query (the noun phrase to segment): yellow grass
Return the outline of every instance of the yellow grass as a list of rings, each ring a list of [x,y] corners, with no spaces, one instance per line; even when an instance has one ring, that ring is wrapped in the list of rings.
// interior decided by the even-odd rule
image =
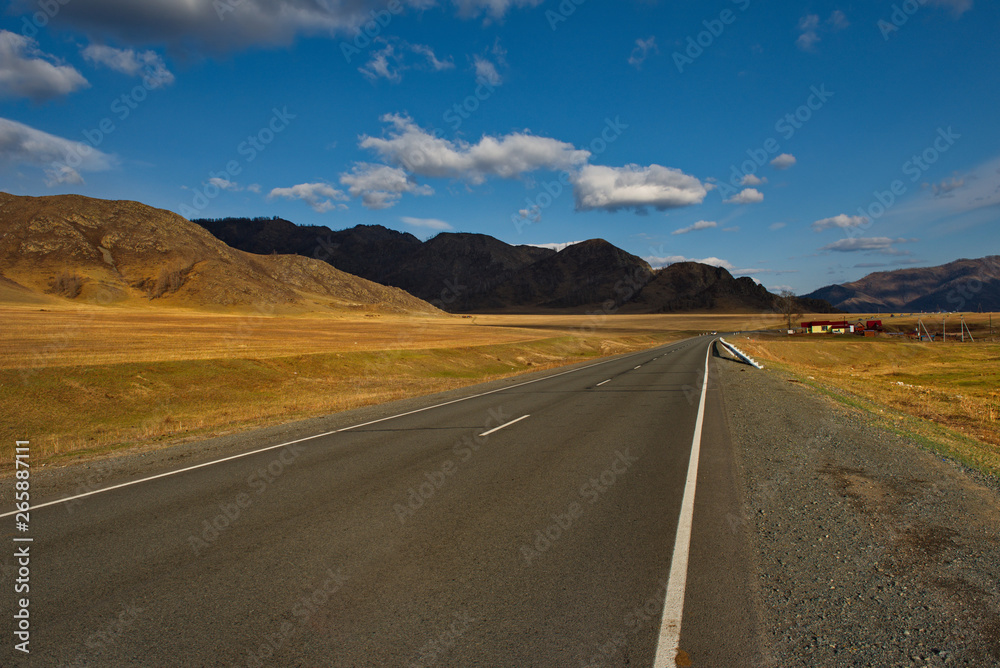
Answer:
[[[799,335],[792,337],[764,336],[738,340],[740,345],[746,344],[747,352],[763,361],[791,370],[807,381],[812,381],[864,401],[869,405],[912,416],[950,430],[955,438],[940,430],[934,437],[947,452],[965,462],[996,475],[1000,472],[1000,343],[926,343],[898,337],[863,338],[855,336]]]
[[[426,394],[599,356],[638,350],[705,330],[750,328],[777,321],[756,316],[584,315],[517,315],[408,317],[381,314],[277,315],[210,313],[192,310],[0,304],[0,317],[5,324],[0,332],[0,452],[8,452],[15,439],[31,439],[35,458],[62,458],[130,446],[161,444],[325,414],[406,397]]]

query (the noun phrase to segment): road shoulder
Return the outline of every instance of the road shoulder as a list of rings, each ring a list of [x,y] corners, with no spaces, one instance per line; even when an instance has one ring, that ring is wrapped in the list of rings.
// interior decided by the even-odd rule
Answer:
[[[725,409],[744,503],[732,523],[747,531],[752,555],[748,562],[759,590],[764,647],[761,665],[800,666],[909,665],[997,665],[1000,661],[1000,494],[954,464],[923,449],[913,441],[879,427],[871,417],[802,386],[793,377],[772,369],[757,371],[737,362],[716,358],[718,377],[725,391]]]

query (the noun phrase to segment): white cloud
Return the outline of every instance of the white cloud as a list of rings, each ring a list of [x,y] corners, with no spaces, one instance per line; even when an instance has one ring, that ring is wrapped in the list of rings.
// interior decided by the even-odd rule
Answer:
[[[851,25],[844,12],[840,10],[834,10],[831,14],[827,21],[833,31],[839,31],[845,29]]]
[[[268,195],[268,199],[280,198],[306,201],[317,213],[324,213],[338,208],[343,209],[347,207],[342,204],[335,204],[335,202],[348,200],[347,195],[341,191],[326,183],[320,182],[316,183],[306,183],[284,188],[273,188]]]
[[[453,0],[459,11],[459,16],[472,17],[485,13],[489,19],[500,19],[513,7],[534,7],[540,4],[544,0]]]
[[[816,50],[816,45],[821,41],[820,32],[833,33],[842,31],[851,25],[843,11],[835,9],[825,21],[821,23],[819,15],[813,14],[802,17],[797,26],[800,34],[796,41],[797,46],[802,50],[811,52]]]
[[[680,235],[689,233],[693,231],[715,228],[718,226],[716,222],[700,220],[689,226],[675,230],[671,233],[674,235]]]
[[[12,164],[25,164],[44,168],[47,185],[52,186],[59,184],[81,184],[84,180],[79,172],[92,172],[109,170],[117,163],[115,158],[81,142],[73,141],[49,134],[18,122],[0,118],[0,161]]]
[[[506,56],[508,54],[501,44],[498,37],[493,45],[487,52],[486,56],[475,55],[473,59],[474,67],[477,81],[483,81],[492,86],[500,86],[503,82],[503,78],[500,74],[498,68],[507,66]]]
[[[540,248],[550,249],[559,252],[566,248],[577,244],[582,243],[582,239],[577,241],[555,243],[533,244],[525,244],[527,245]]]
[[[540,223],[542,218],[541,209],[538,205],[532,205],[529,207],[524,209],[520,209],[518,213],[520,220],[532,224]]]
[[[935,197],[953,197],[953,191],[960,189],[966,185],[965,179],[953,178],[946,178],[939,183],[931,184]]]
[[[793,166],[797,163],[797,159],[792,154],[784,153],[776,157],[770,161],[771,166],[778,170],[784,170]]]
[[[658,165],[642,166],[631,164],[619,168],[591,165],[584,166],[573,178],[574,192],[577,210],[602,209],[612,211],[631,208],[641,212],[650,207],[660,210],[682,207],[701,203],[707,193],[707,187],[695,177],[688,175],[677,169]]]
[[[477,80],[482,79],[492,86],[498,86],[502,84],[503,80],[501,76],[498,72],[496,66],[490,61],[477,55],[474,58],[474,64]]]
[[[814,14],[804,16],[799,20],[798,27],[800,34],[796,41],[797,46],[801,49],[807,51],[815,50],[815,46],[820,40],[817,30],[819,25],[819,16]]]
[[[72,66],[59,64],[54,58],[41,52],[33,39],[5,30],[0,30],[0,96],[9,97],[24,97],[37,101],[68,94],[89,86],[88,81]]]
[[[53,166],[45,169],[45,182],[47,186],[53,187],[59,184],[81,185],[84,184],[84,180],[80,174],[75,169],[63,164],[64,165]]]
[[[419,185],[400,168],[368,163],[357,163],[352,168],[352,172],[341,174],[340,183],[349,187],[349,194],[354,197],[361,197],[363,205],[367,208],[375,210],[390,208],[396,204],[404,193],[424,196],[433,194],[434,190],[428,185]]]
[[[382,78],[394,83],[401,81],[403,72],[412,69],[420,69],[438,71],[455,68],[450,58],[443,61],[438,59],[431,47],[419,44],[412,44],[396,39],[386,39],[379,37],[375,41],[384,45],[384,47],[373,51],[369,60],[366,64],[358,68],[360,72],[373,81]],[[416,54],[423,57],[422,62],[414,63],[410,54]]]
[[[455,229],[451,225],[444,221],[436,219],[431,219],[408,217],[401,217],[400,220],[405,224],[409,226],[437,231],[447,231]]]
[[[758,203],[764,200],[764,195],[754,188],[747,188],[725,200],[724,203],[737,204],[743,204]]]
[[[639,70],[651,51],[655,53],[659,53],[654,35],[645,40],[641,39],[636,40],[636,45],[629,57],[628,63]]]
[[[820,20],[818,15],[813,14],[801,17],[798,24],[798,29],[801,31],[815,30],[818,26]]]
[[[394,21],[398,17],[387,9],[385,0],[90,0],[84,2],[65,2],[61,0],[55,22],[76,27],[88,34],[114,37],[126,44],[162,43],[182,48],[196,47],[213,51],[224,51],[256,45],[288,45],[301,35],[340,36],[347,47],[354,48],[353,38],[366,23],[373,20],[373,14],[383,21]],[[513,7],[534,7],[542,0],[451,0],[457,14],[470,19],[484,14],[491,20],[501,20]],[[398,0],[403,11],[428,9],[440,3],[430,0]],[[14,0],[15,11],[27,14],[37,12],[37,0]],[[354,52],[347,51],[342,54],[349,58],[361,57],[362,48]]]
[[[1000,155],[971,169],[958,176],[950,177],[936,184],[935,190],[929,182],[921,185],[927,192],[924,197],[914,198],[911,202],[897,204],[892,210],[892,215],[916,225],[915,221],[939,221],[948,232],[954,234],[965,228],[955,224],[956,216],[974,210],[1000,207]]]
[[[702,259],[689,258],[681,255],[675,255],[662,257],[652,256],[642,258],[646,261],[654,268],[660,268],[682,262],[694,262],[722,268],[731,271],[735,270],[734,265],[726,260],[715,257],[702,258]]]
[[[252,192],[256,194],[261,194],[261,185],[254,183],[246,187],[246,191]]]
[[[227,179],[218,177],[213,177],[208,180],[208,183],[222,190],[234,192],[242,191],[242,189],[237,183]]]
[[[370,60],[357,70],[373,81],[379,78],[384,78],[391,82],[397,83],[402,80],[401,73],[403,66],[401,60],[397,55],[393,44],[387,44],[384,48],[373,52]]]
[[[411,51],[417,54],[422,55],[426,58],[428,66],[435,71],[442,71],[454,68],[454,63],[450,58],[443,61],[438,59],[430,46],[417,44],[411,44],[409,47]]]
[[[746,174],[741,181],[741,186],[757,186],[765,184],[769,181],[766,177],[758,177],[753,174]]]
[[[775,222],[768,226],[769,231],[776,231],[784,228],[788,225],[783,222]]]
[[[490,176],[511,179],[539,169],[569,169],[585,163],[590,157],[589,151],[575,149],[572,145],[558,140],[521,133],[515,133],[501,137],[484,136],[477,144],[442,139],[418,127],[409,117],[392,114],[381,117],[383,122],[390,124],[386,137],[361,136],[359,146],[373,151],[392,165],[404,168],[414,174],[429,177],[462,179],[474,184],[480,184]]]
[[[98,44],[91,44],[81,51],[84,58],[93,64],[102,65],[118,72],[131,76],[143,75],[156,85],[154,87],[172,84],[174,80],[174,76],[167,68],[161,56],[150,50],[139,52],[129,49],[120,49]]]
[[[824,251],[848,252],[871,251],[875,251],[887,254],[898,254],[901,252],[892,248],[893,244],[912,242],[916,240],[914,239],[879,237],[869,238],[863,237],[843,239],[825,246],[819,250]]]
[[[955,18],[959,18],[964,13],[972,9],[975,0],[928,0],[931,5],[950,9]]]
[[[852,216],[845,214],[839,214],[839,215],[815,221],[811,226],[817,232],[830,228],[849,229],[861,227],[865,225],[869,222],[868,218],[863,216]]]

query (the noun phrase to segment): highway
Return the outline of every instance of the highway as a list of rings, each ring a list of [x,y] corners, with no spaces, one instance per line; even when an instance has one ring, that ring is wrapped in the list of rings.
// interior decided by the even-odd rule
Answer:
[[[699,337],[660,348],[522,377],[500,389],[466,392],[462,399],[427,398],[426,406],[397,415],[388,404],[377,419],[312,438],[102,492],[32,510],[31,655],[20,655],[7,641],[0,651],[1,665],[74,666],[558,666],[751,665],[759,632],[742,538],[730,512],[740,504],[721,396],[714,384],[714,337]],[[687,541],[678,541],[693,446],[700,452]],[[680,656],[674,656],[663,604],[669,587],[680,602]],[[15,595],[0,597],[4,619],[11,620]],[[4,534],[10,546],[12,517],[5,518]]]

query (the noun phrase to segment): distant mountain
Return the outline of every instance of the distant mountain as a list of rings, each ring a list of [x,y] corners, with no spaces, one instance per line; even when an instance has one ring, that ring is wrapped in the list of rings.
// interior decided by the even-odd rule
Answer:
[[[857,281],[840,285],[829,285],[805,296],[825,300],[846,311],[858,313],[903,311],[914,312],[1000,310],[1000,256],[993,255],[978,259],[962,259],[935,267],[902,269],[894,271],[872,273]]]
[[[616,247],[602,239],[593,239],[569,246],[557,253],[552,253],[522,269],[484,294],[479,309],[525,308],[561,309],[600,305],[610,301],[617,307],[629,300],[647,283],[653,272],[647,262]]]
[[[491,290],[534,262],[556,254],[553,250],[524,245],[512,246],[487,235],[459,233],[442,233],[423,243],[411,234],[396,231],[377,225],[361,225],[335,232],[325,227],[299,226],[279,218],[261,218],[249,219],[229,218],[214,220],[193,220],[229,245],[251,253],[295,253],[324,260],[341,270],[376,282],[401,288],[420,298],[437,304],[451,311],[474,310]]]
[[[780,310],[777,302],[779,298],[749,277],[734,278],[726,269],[693,262],[682,262],[673,264],[658,271],[628,307],[629,311],[644,312],[681,312],[704,311],[739,313],[754,312],[774,312]],[[796,310],[802,313],[821,313],[836,311],[825,301],[798,298]]]
[[[323,227],[300,227],[281,219],[257,219],[194,220],[230,245],[253,253],[299,253],[321,258],[344,271],[403,289],[450,312],[565,310],[585,311],[611,305],[634,312],[680,312],[684,311],[775,312],[777,297],[749,278],[734,279],[727,270],[696,263],[680,263],[654,273],[648,263],[598,238],[568,246],[560,251],[523,245],[510,245],[485,234],[442,233],[423,243],[412,235],[377,226],[359,226],[335,232]],[[804,313],[833,311],[827,302],[798,300]]]
[[[149,302],[171,306],[222,308],[284,307],[294,310],[336,309],[426,313],[440,313],[437,309],[401,290],[352,276],[325,263],[296,255],[256,255],[231,248],[202,228],[173,213],[130,201],[107,201],[72,195],[45,197],[19,197],[0,192],[0,298],[11,301],[67,299],[96,303]]]
[[[362,225],[336,232],[322,226],[300,226],[284,219],[275,218],[251,218],[198,219],[191,221],[203,227],[229,246],[254,254],[295,254],[325,261],[345,272],[384,284],[392,284],[386,277],[399,263],[422,245],[421,241],[411,234],[391,230],[379,225]]]
[[[526,271],[538,261],[556,255],[553,250],[521,245],[513,246],[487,235],[462,233],[442,233],[425,242],[408,254],[395,260],[384,274],[385,283],[399,287],[434,303],[442,303],[447,310],[456,311],[475,310],[490,299],[496,288]]]

